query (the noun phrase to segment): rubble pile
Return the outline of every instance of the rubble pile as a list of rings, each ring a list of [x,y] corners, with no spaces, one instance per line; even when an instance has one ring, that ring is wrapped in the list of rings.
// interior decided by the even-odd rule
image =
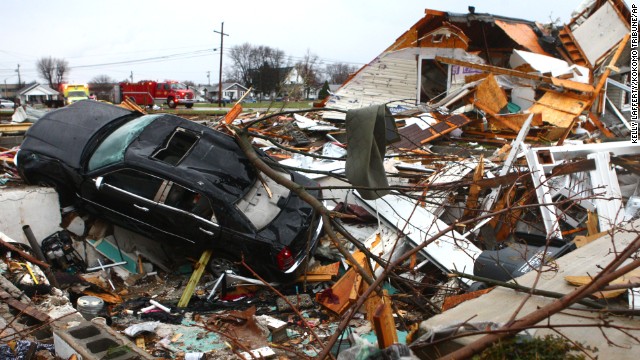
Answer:
[[[637,138],[637,123],[632,118],[630,10],[623,1],[591,1],[578,10],[569,24],[555,26],[481,13],[457,14],[431,10],[379,56],[350,77],[320,109],[242,114],[240,104],[216,121],[189,119],[233,136],[245,155],[237,163],[258,168],[260,184],[248,192],[257,196],[239,205],[257,213],[263,227],[292,191],[301,198],[321,188],[320,199],[310,196],[318,231],[310,231],[300,277],[293,279],[263,278],[255,258],[256,249],[223,259],[209,248],[186,257],[124,225],[61,204],[60,227],[34,244],[0,233],[1,354],[7,358],[69,358],[77,354],[87,358],[316,358],[361,359],[389,357],[430,359],[463,352],[484,333],[542,337],[562,327],[568,340],[585,342],[584,353],[620,359],[622,352],[611,343],[637,348],[639,302],[637,262],[640,197],[640,146],[629,139]],[[0,152],[4,174],[0,181],[3,190],[20,186],[14,148]],[[281,175],[293,170],[311,179],[304,186]],[[169,203],[171,184],[161,185],[162,205]],[[174,135],[187,155],[189,136]],[[259,196],[270,198],[270,203],[253,210]],[[128,103],[125,111],[143,111]],[[273,176],[261,165],[276,169]],[[278,262],[289,253],[278,253]],[[253,146],[242,146],[247,138]]]

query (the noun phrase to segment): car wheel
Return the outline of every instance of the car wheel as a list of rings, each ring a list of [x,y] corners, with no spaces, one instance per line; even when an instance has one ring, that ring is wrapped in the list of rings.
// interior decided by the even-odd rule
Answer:
[[[167,99],[167,103],[169,107],[169,108],[174,109],[178,106],[177,105],[173,97],[171,97]]]
[[[210,260],[208,266],[209,270],[215,277],[219,277],[227,271],[231,271],[236,274],[240,273],[241,264],[239,264],[239,260],[232,256],[225,254],[221,254],[216,257],[214,252],[214,257]]]
[[[186,106],[185,104],[186,108],[190,109],[191,108],[193,107],[193,104],[186,104]]]

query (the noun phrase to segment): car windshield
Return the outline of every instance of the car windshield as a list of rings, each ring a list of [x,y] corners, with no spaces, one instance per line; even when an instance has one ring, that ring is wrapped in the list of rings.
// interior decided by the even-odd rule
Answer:
[[[187,88],[184,84],[178,83],[172,83],[171,86],[172,89],[175,90],[186,90]]]
[[[85,92],[81,91],[70,91],[67,96],[70,97],[88,97]]]
[[[102,141],[89,160],[88,169],[90,171],[123,161],[125,152],[127,148],[139,134],[143,131],[145,127],[158,117],[163,116],[160,114],[145,115],[130,121],[124,124],[110,134]]]

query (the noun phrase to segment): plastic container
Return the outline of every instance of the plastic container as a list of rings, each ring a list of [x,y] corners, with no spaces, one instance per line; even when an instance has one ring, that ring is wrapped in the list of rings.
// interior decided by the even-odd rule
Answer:
[[[80,313],[86,320],[90,320],[96,317],[99,312],[103,309],[104,305],[104,301],[98,297],[90,296],[83,296],[78,298],[77,305],[77,309]]]

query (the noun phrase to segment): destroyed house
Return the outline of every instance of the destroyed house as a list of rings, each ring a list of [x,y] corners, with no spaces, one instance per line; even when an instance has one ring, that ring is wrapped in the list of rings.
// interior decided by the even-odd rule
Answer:
[[[503,66],[507,64],[513,49],[524,50],[538,54],[549,55],[540,43],[542,32],[534,22],[488,14],[473,13],[459,14],[427,9],[424,17],[403,34],[380,55],[348,79],[329,102],[328,106],[347,109],[392,101],[414,103],[424,103],[435,99],[464,76],[479,72],[472,69],[461,69],[456,65],[446,66],[435,61],[435,57],[439,56]]]

